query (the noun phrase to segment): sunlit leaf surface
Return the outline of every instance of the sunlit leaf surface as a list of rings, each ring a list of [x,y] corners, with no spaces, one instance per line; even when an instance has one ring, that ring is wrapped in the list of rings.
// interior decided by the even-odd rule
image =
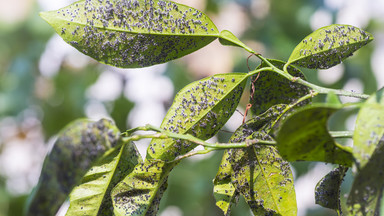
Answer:
[[[166,62],[184,56],[205,46],[217,38],[219,33],[216,27],[206,15],[196,9],[180,4],[169,1],[155,0],[82,0],[58,10],[40,13],[41,17],[46,20],[65,41],[83,53],[90,56],[100,62],[118,67],[129,68],[143,67]]]
[[[135,146],[132,142],[124,142],[122,145],[112,149],[100,158],[84,176],[80,185],[74,188],[70,195],[70,206],[66,214],[67,216],[76,215],[89,215],[87,216],[96,215],[113,215],[111,195],[111,191],[113,187],[132,171],[136,164],[141,163],[141,158]]]
[[[368,43],[373,40],[373,36],[369,33],[362,30],[356,27],[348,25],[333,24],[316,30],[301,41],[296,47],[289,58],[288,63],[308,68],[326,69],[338,64],[345,59],[353,54],[357,50]]]
[[[239,193],[240,192],[236,191],[235,187],[231,181],[231,176],[233,173],[232,167],[230,163],[230,154],[229,156],[228,151],[227,149],[224,153],[223,158],[219,167],[218,173],[217,173],[213,183],[214,183],[214,195],[216,202],[216,206],[218,206],[224,213],[225,216],[230,215],[231,210],[231,206],[232,204],[236,204],[238,200]]]
[[[293,176],[289,165],[279,154],[275,146],[255,145],[245,149],[238,149],[230,151],[232,162],[231,162],[233,170],[232,181],[236,188],[245,199],[255,215],[291,215],[293,216],[297,214],[296,197],[293,182]],[[248,139],[252,139],[271,140],[271,137],[261,132],[254,132]]]
[[[131,173],[112,190],[112,196],[114,211],[114,215],[156,215],[162,195],[167,187],[167,179],[170,166],[165,165],[164,161],[155,160],[146,160],[146,161],[137,165]]]
[[[261,144],[242,149],[230,149],[224,155],[218,172],[214,181],[214,193],[216,200],[216,205],[221,208],[226,215],[229,215],[232,202],[236,203],[237,194],[240,193],[245,199],[255,215],[296,215],[297,210],[296,205],[295,193],[293,185],[293,177],[288,163],[281,158],[274,146],[266,146]],[[271,131],[272,124],[277,121],[281,115],[286,105],[276,105],[261,115],[251,119],[237,129],[231,138],[229,142],[242,142],[248,139],[254,139],[269,140],[272,138],[265,133]]]

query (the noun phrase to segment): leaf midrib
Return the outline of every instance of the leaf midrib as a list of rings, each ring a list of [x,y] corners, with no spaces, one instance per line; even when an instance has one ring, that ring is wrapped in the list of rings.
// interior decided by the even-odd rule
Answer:
[[[219,34],[220,34],[216,26],[210,26],[215,28],[215,32],[214,34],[210,33],[204,34],[194,34],[196,33],[190,34],[170,33],[142,32],[132,31],[121,29],[116,29],[97,25],[93,25],[85,24],[81,22],[73,21],[61,17],[53,16],[50,15],[50,12],[45,12],[40,14],[48,14],[49,19],[47,19],[47,16],[42,16],[42,18],[46,20],[49,24],[48,20],[55,20],[63,21],[83,26],[91,27],[91,28],[95,27],[99,29],[111,31],[128,33],[133,34],[143,34],[152,35],[171,36],[175,36],[194,37],[212,37],[219,38]]]
[[[270,193],[270,195],[272,198],[273,202],[276,207],[278,211],[278,213],[281,213],[281,210],[278,204],[277,203],[276,197],[275,197],[273,192],[272,191],[270,184],[270,181],[269,183],[267,176],[266,178],[266,173],[264,172],[262,164],[261,164],[259,159],[257,155],[256,149],[253,146],[252,150],[253,149],[255,156],[256,159],[258,164],[263,177],[264,177],[265,181],[267,184],[268,189]]]

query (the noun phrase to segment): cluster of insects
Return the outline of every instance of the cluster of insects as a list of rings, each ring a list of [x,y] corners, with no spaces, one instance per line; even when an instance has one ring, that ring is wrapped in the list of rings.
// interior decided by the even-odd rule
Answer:
[[[165,130],[176,133],[188,133],[193,135],[202,139],[207,139],[213,136],[225,123],[224,119],[228,119],[234,111],[243,91],[245,83],[244,74],[239,74],[237,78],[233,78],[233,73],[231,79],[224,74],[214,76],[202,80],[195,84],[187,86],[178,93],[175,100],[180,106],[171,106],[165,118],[166,120],[160,126]],[[158,140],[154,139],[149,148],[147,153],[153,157],[158,159],[157,152],[162,152],[165,156],[159,156],[163,159],[171,159],[186,153],[196,146],[189,142],[176,140],[174,143],[167,140]],[[229,88],[233,91],[228,92]]]
[[[67,7],[57,12],[66,22],[61,27],[61,36],[65,39],[73,46],[85,54],[100,60],[104,63],[121,67],[143,67],[171,60],[174,55],[185,55],[196,50],[196,43],[203,41],[207,44],[214,40],[214,37],[206,37],[208,35],[214,35],[218,32],[215,26],[210,25],[210,19],[199,11],[183,5],[178,5],[172,2],[149,0],[142,1],[132,0],[111,1],[107,0],[87,0]],[[196,35],[197,37],[181,37],[186,34],[191,35]],[[162,53],[159,55],[147,55],[147,53]],[[202,35],[206,36],[204,37],[198,37]]]
[[[370,41],[369,35],[365,32],[352,26],[334,26],[334,29],[325,29],[319,33],[319,37],[323,37],[316,40],[312,40],[312,37],[304,39],[301,43],[304,45],[302,50],[301,48],[299,52],[300,56],[304,57],[308,56],[310,57],[296,63],[297,65],[306,67],[311,68],[316,68],[325,69],[333,66],[339,63],[346,58],[352,55],[354,50],[356,50],[363,46]],[[344,43],[350,45],[355,44],[356,47],[344,46],[343,47]],[[318,59],[326,59],[325,61],[319,62]],[[326,50],[326,52],[321,52],[322,50]],[[365,43],[361,43],[361,41],[365,41]]]

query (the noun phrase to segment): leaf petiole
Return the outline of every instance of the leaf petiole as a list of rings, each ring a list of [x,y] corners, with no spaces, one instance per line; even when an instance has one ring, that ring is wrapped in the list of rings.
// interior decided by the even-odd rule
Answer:
[[[260,55],[256,55],[256,56],[269,65],[268,70],[273,71],[279,74],[293,82],[296,82],[308,87],[312,89],[320,94],[324,94],[333,93],[340,96],[353,97],[362,99],[366,99],[370,96],[369,95],[353,92],[348,91],[340,89],[334,89],[322,87],[306,81],[300,78],[296,77],[294,77],[287,72],[287,68],[289,65],[288,63],[284,65],[284,69],[282,70],[273,65],[269,60],[263,57],[259,54]]]

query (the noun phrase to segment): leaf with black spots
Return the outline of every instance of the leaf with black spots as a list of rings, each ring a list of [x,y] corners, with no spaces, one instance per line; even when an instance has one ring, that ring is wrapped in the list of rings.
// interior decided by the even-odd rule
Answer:
[[[315,191],[315,203],[327,208],[333,209],[334,210],[341,214],[340,193],[340,191],[341,185],[344,179],[344,177],[348,169],[348,168],[340,166],[338,167],[333,170],[320,180],[316,186]]]
[[[278,212],[284,215],[296,215],[296,208],[295,195],[293,184],[292,174],[287,162],[283,161],[273,146],[256,145],[248,148],[240,149],[232,149],[225,151],[219,170],[214,181],[214,194],[216,201],[216,205],[222,209],[226,215],[230,214],[231,204],[236,203],[238,194],[241,193],[245,198],[252,210],[256,214],[265,214]],[[237,129],[230,139],[229,143],[239,142],[243,142],[248,139],[253,139],[257,138],[263,140],[271,138],[266,133],[270,132],[274,123],[279,120],[287,105],[277,105],[272,107],[266,112],[249,120]],[[260,160],[258,164],[250,166],[248,163],[253,163]],[[280,166],[274,166],[279,162]],[[251,156],[247,155],[251,151]],[[277,186],[276,182],[279,182],[279,186]]]
[[[168,174],[174,165],[167,164],[163,161],[157,160],[146,160],[146,161],[137,165],[131,173],[124,178],[112,191],[112,197],[114,212],[115,215],[156,215],[163,192],[166,191]]]
[[[364,167],[368,162],[370,158],[384,134],[384,87],[374,94],[364,103],[359,112],[357,117],[355,129],[353,136],[354,143],[353,150],[353,154],[356,159],[357,164],[360,169]]]
[[[289,104],[294,102],[298,99],[310,93],[310,89],[303,85],[289,80],[274,72],[270,71],[264,71],[257,75],[254,75],[251,79],[251,84],[250,93],[251,95],[249,104],[252,104],[251,111],[252,109],[253,114],[258,115],[266,111],[272,106],[276,104]],[[292,76],[302,78],[300,79],[305,79],[303,73],[297,68],[292,66],[288,66],[287,70]],[[279,69],[283,69],[285,62],[277,60],[269,59],[270,62]],[[264,62],[256,68],[258,69],[270,66]],[[302,106],[308,104],[312,100],[306,100],[297,105]]]
[[[28,215],[54,215],[60,207],[74,187],[80,183],[84,175],[97,159],[106,152],[119,144],[120,136],[120,132],[117,128],[111,121],[103,119],[97,122],[93,122],[88,120],[82,119],[71,123],[60,132],[52,150],[46,158],[44,162],[38,185],[34,190],[30,197]],[[54,199],[52,196],[54,193]]]
[[[373,40],[373,36],[369,33],[362,30],[354,26],[337,24],[333,24],[316,30],[305,38],[296,46],[288,60],[288,64],[292,64],[308,68],[327,69],[340,63],[345,59],[353,54],[357,50]]]
[[[59,10],[43,12],[39,15],[50,24],[65,41],[83,53],[102,63],[123,68],[132,68],[145,67],[170,61],[179,58],[195,51],[207,45],[219,37],[219,32],[211,19],[198,10],[175,2],[158,0],[81,0]]]
[[[282,215],[293,216],[297,214],[296,199],[292,173],[288,162],[283,159],[279,154],[275,146],[259,145],[254,145],[247,148],[230,150],[233,160],[231,163],[233,171],[232,177],[232,182],[236,188],[245,199],[250,207],[254,215]],[[246,139],[273,140],[270,136],[261,132],[255,132]]]
[[[192,83],[183,88],[176,96],[172,105],[166,115],[160,127],[171,132],[183,134],[190,134],[200,139],[208,139],[215,135],[223,126],[232,115],[237,107],[244,89],[248,76],[246,73],[229,73],[225,74],[218,74]],[[196,144],[187,141],[175,140],[171,139],[153,139],[147,151],[147,158],[159,159],[169,161],[174,160],[177,156],[185,154],[197,146]]]
[[[382,136],[375,150],[366,164],[356,175],[347,201],[348,208],[351,215],[362,215],[366,216],[373,215],[383,215],[382,209],[384,185],[384,172],[381,170],[384,166],[384,136]]]
[[[239,193],[234,186],[231,181],[231,176],[233,172],[230,162],[231,157],[228,152],[228,150],[225,150],[219,169],[213,182],[214,186],[214,196],[216,201],[216,205],[222,210],[225,216],[230,215],[231,209],[232,204],[236,204],[238,201]]]
[[[80,185],[76,186],[70,194],[70,205],[66,215],[70,216],[73,215],[86,215],[90,216],[103,215],[113,215],[111,192],[112,188],[131,172],[136,165],[142,161],[141,157],[135,146],[132,142],[127,142],[121,139],[122,145],[112,149],[99,159],[84,176]]]

